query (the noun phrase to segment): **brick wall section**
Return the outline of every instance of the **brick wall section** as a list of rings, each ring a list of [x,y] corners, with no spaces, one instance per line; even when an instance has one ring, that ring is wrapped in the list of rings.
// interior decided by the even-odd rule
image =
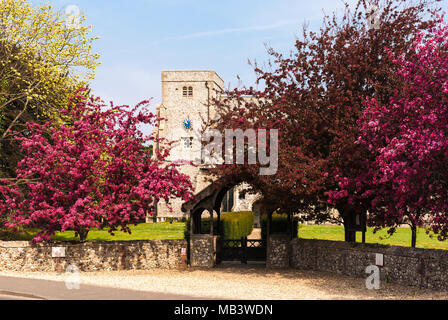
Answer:
[[[216,264],[216,245],[217,237],[207,234],[192,234],[190,242],[190,265],[193,267],[209,268],[213,268]]]
[[[29,242],[0,241],[0,270],[19,271],[62,271],[72,264],[76,265],[80,271],[94,271],[131,270],[143,270],[157,268],[169,269],[186,267],[186,256],[187,242],[183,240],[156,240],[152,241],[122,241],[77,243],[55,242],[30,246]],[[52,258],[52,247],[65,247],[65,258]]]
[[[368,276],[365,272],[366,267],[376,263],[376,253],[383,254],[383,266],[379,267],[382,281],[386,281],[404,285],[417,286],[444,291],[448,291],[448,250],[415,249],[406,247],[387,246],[368,244],[351,244],[343,242],[316,240],[294,239],[291,243],[291,266],[295,268],[331,272],[356,277],[366,278]]]
[[[275,234],[270,236],[267,246],[267,259],[266,264],[267,268],[288,268],[290,264],[289,260],[290,258],[290,236],[288,235]]]

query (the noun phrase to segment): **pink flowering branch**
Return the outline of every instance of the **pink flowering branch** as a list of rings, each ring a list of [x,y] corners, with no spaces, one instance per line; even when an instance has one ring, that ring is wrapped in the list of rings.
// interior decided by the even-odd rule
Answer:
[[[175,197],[179,197],[187,201],[193,198],[192,187],[188,177],[178,171],[176,165],[167,165],[165,160],[169,153],[169,147],[157,151],[157,157],[151,157],[148,145],[162,140],[150,135],[144,135],[139,126],[143,124],[158,125],[157,117],[147,110],[148,101],[143,101],[133,108],[111,105],[107,107],[97,98],[84,96],[84,90],[79,90],[62,113],[72,120],[61,125],[50,122],[43,125],[35,124],[28,124],[29,134],[18,136],[24,158],[17,166],[17,180],[4,180],[0,182],[0,214],[7,218],[6,226],[13,228],[21,226],[41,229],[32,242],[48,241],[55,232],[73,230],[84,241],[90,229],[108,227],[111,234],[120,227],[123,231],[130,232],[129,225],[137,223],[147,215],[153,213],[156,203],[163,200],[168,203]]]
[[[339,200],[345,198],[350,202],[368,202],[370,224],[377,227],[390,227],[392,234],[398,225],[406,223],[411,226],[413,233],[412,246],[415,246],[416,227],[426,227],[438,235],[439,240],[447,240],[448,234],[448,27],[440,16],[440,24],[425,34],[421,33],[417,36],[409,55],[397,57],[389,50],[389,57],[398,67],[398,73],[405,81],[406,85],[403,92],[396,91],[388,105],[381,105],[373,97],[366,101],[367,108],[359,122],[359,136],[357,143],[366,147],[370,153],[370,158],[365,161],[364,168],[359,175],[353,178],[339,177],[339,188],[330,193],[330,201],[334,203]]]

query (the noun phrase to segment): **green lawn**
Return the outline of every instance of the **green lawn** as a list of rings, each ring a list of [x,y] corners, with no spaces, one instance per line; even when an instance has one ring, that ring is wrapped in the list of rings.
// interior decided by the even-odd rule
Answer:
[[[131,226],[131,234],[125,233],[118,230],[113,237],[107,230],[91,230],[88,235],[87,240],[90,241],[109,241],[144,240],[152,240],[159,239],[157,240],[184,239],[184,231],[185,223],[177,222],[170,223],[166,222],[167,223],[145,223],[135,226]],[[13,234],[9,233],[1,237],[10,240],[31,240],[36,231],[33,232],[22,232]],[[59,232],[51,239],[55,240],[68,241],[79,240],[79,237],[75,238],[75,233],[72,231],[68,231],[63,233]]]
[[[158,239],[162,240],[175,239],[184,239],[184,233],[185,223],[177,222],[169,223],[165,223],[141,224],[131,227],[132,235],[118,231],[113,237],[105,230],[90,230],[87,240],[94,241],[111,241],[118,240],[122,241],[131,240],[151,240]],[[339,241],[344,241],[344,230],[343,226],[314,225],[300,225],[298,233],[300,238],[307,239],[315,239]],[[411,236],[410,228],[400,228],[392,237],[388,236],[385,228],[373,235],[373,229],[369,228],[366,234],[366,243],[377,243],[385,245],[410,246]],[[436,237],[431,238],[426,234],[424,229],[419,229],[417,237],[417,247],[422,248],[443,249],[448,250],[448,242],[439,242]],[[9,240],[30,240],[35,232],[22,233],[13,233],[3,234],[1,238]],[[74,237],[74,232],[57,233],[53,238],[53,240],[71,241],[80,239]],[[361,233],[357,233],[357,242],[361,242]]]
[[[184,231],[185,223],[175,222],[171,223],[165,222],[167,223],[145,223],[135,226],[131,226],[131,234],[126,233],[119,231],[113,236],[106,230],[91,230],[88,235],[87,240],[94,241],[112,241],[141,240],[159,240],[182,239],[184,238]],[[62,233],[58,233],[52,238],[55,240],[75,240],[74,232],[66,232]]]
[[[298,233],[300,238],[307,239],[316,239],[338,241],[344,241],[344,230],[343,226],[315,225],[300,225]],[[366,243],[376,243],[386,245],[392,245],[410,247],[411,239],[411,232],[410,228],[398,228],[396,232],[391,238],[387,233],[387,229],[380,230],[375,235],[372,228],[368,228],[366,235]],[[424,229],[418,229],[416,248],[439,249],[443,249],[448,250],[448,241],[442,242],[437,240],[437,237],[431,238]],[[362,234],[358,231],[356,241],[361,242],[362,238]]]

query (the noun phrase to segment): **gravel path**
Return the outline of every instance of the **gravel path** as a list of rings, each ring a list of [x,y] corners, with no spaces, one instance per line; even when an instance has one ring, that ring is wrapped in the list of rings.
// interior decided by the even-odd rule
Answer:
[[[268,271],[262,266],[250,266],[230,265],[208,270],[202,270],[191,268],[184,270],[117,271],[109,272],[92,272],[80,274],[81,285],[86,284],[104,287],[119,288],[173,294],[194,296],[199,298],[216,299],[278,300],[287,299],[298,300],[341,299],[412,299],[439,299],[448,300],[448,292],[441,293],[414,287],[408,287],[391,284],[382,283],[380,290],[366,290],[364,279],[357,279],[321,272],[292,270]],[[34,272],[36,273],[0,272],[2,276],[63,281],[68,277],[64,274]]]

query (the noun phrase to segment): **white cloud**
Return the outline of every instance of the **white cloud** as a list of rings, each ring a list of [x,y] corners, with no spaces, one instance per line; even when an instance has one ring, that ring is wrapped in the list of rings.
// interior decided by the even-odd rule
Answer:
[[[273,24],[253,26],[237,28],[230,28],[218,30],[202,32],[194,33],[178,37],[177,39],[186,39],[203,37],[208,36],[218,35],[232,33],[236,33],[254,31],[262,31],[276,29],[288,25],[297,24],[298,20],[282,20]]]
[[[296,20],[281,20],[272,24],[251,26],[235,28],[228,28],[217,30],[199,32],[173,37],[166,38],[161,40],[152,42],[152,44],[157,44],[163,41],[181,40],[206,37],[220,35],[234,33],[239,33],[255,31],[263,31],[277,29],[286,26],[296,24],[299,22]]]

